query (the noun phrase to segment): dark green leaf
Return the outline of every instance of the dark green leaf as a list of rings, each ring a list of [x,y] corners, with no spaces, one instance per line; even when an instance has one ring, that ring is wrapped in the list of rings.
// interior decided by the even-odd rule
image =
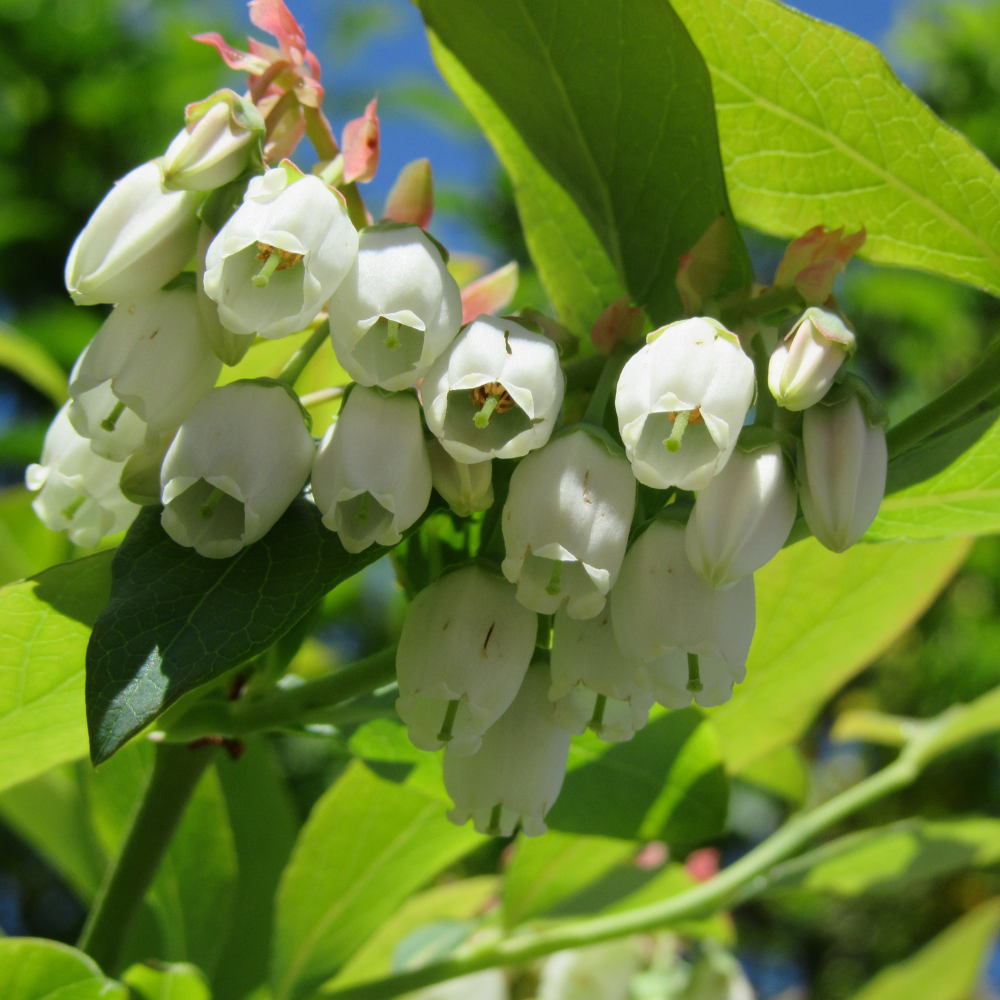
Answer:
[[[160,507],[143,509],[114,557],[111,600],[97,621],[87,652],[87,712],[92,758],[98,764],[184,694],[214,679],[266,650],[301,618],[323,594],[384,555],[389,550],[375,545],[356,555],[347,554],[334,533],[323,527],[317,508],[304,500],[297,500],[263,539],[225,560],[208,559],[172,541],[160,527]]]

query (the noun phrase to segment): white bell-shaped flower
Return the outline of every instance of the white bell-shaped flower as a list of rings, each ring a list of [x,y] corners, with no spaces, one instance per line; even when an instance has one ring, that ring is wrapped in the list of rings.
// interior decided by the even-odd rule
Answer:
[[[328,306],[332,343],[340,364],[357,383],[366,386],[377,385],[390,390],[403,389],[415,383],[450,344],[462,324],[462,302],[459,287],[447,269],[440,250],[418,226],[389,223],[362,230],[356,262],[331,299]]]
[[[536,1000],[629,1000],[631,977],[640,969],[640,953],[632,939],[624,939],[556,953],[547,958],[542,968]]]
[[[337,532],[346,551],[356,553],[373,544],[394,545],[400,541],[403,533],[426,509],[432,489],[431,468],[423,437],[418,400],[410,392],[386,395],[378,389],[357,386],[352,390],[335,424],[326,432],[315,459],[312,476],[312,492],[326,527]]]
[[[837,314],[813,306],[806,310],[783,340],[779,342],[769,361],[768,384],[770,391],[780,406],[792,411],[804,410],[816,404],[828,391],[838,370],[854,352],[856,343],[854,334]]]
[[[395,708],[408,727],[410,740],[421,749],[433,751],[447,744],[450,754],[472,754],[479,749],[483,733],[494,724],[513,701],[534,651],[538,618],[517,602],[513,588],[502,578],[476,565],[449,572],[417,594],[407,610],[397,654],[397,672],[400,694]]]
[[[75,303],[85,305],[132,300],[158,290],[178,274],[194,255],[199,223],[196,215],[198,195],[192,192],[163,190],[159,162],[151,161],[135,169],[118,181],[94,212],[72,246],[65,268],[65,284]]]
[[[70,540],[81,547],[94,547],[104,536],[124,530],[134,519],[141,507],[126,499],[118,486],[123,464],[100,457],[91,450],[89,441],[75,432],[70,421],[67,403],[59,411],[46,433],[41,463],[29,465],[26,471],[26,483],[29,489],[41,491],[31,505],[42,522],[55,531],[67,531]]]
[[[713,319],[700,317],[676,322],[648,335],[646,344],[625,365],[617,383],[616,404],[620,433],[636,478],[645,485],[660,489],[676,486],[688,490],[700,490],[727,464],[754,395],[754,366],[740,346],[738,338]]]
[[[177,542],[209,558],[227,558],[265,535],[301,491],[309,475],[315,449],[314,441],[306,428],[300,406],[281,385],[237,382],[211,390],[199,400],[178,432],[165,457],[161,471],[163,529]]]
[[[721,704],[731,697],[733,686],[745,678],[745,665],[755,626],[755,595],[752,575],[744,578],[728,590],[713,590],[694,571],[686,555],[684,527],[674,522],[656,521],[638,539],[628,553],[611,600],[612,622],[621,651],[636,666],[635,681],[653,692],[657,701],[669,708],[681,708],[695,701],[705,707]]]
[[[548,442],[562,403],[566,383],[559,364],[558,348],[551,340],[508,319],[481,316],[465,328],[446,352],[434,363],[422,382],[421,393],[428,428],[457,461],[473,464],[495,457],[517,458]]]
[[[353,265],[359,241],[342,197],[315,176],[290,177],[291,170],[279,167],[251,179],[243,203],[225,223],[207,250],[203,290],[217,303],[221,323],[236,334],[257,334],[266,338],[280,338],[305,328],[317,315]]]
[[[160,291],[131,302],[117,305],[88,347],[69,387],[70,395],[76,398],[107,382],[117,399],[135,413],[146,423],[150,437],[157,438],[179,426],[198,399],[214,385],[222,367],[201,327],[200,313],[194,288],[180,288],[170,291]]]
[[[699,492],[685,532],[686,551],[693,568],[712,587],[725,589],[762,567],[778,553],[788,537],[796,517],[797,499],[792,472],[779,444],[772,442],[749,452],[737,447],[723,471]]]
[[[489,509],[494,503],[494,493],[492,483],[492,461],[488,460],[471,465],[458,462],[447,453],[436,438],[430,438],[425,441],[431,465],[433,486],[456,514],[465,518],[473,513]]]
[[[626,741],[647,723],[649,712],[655,700],[652,694],[636,685],[633,678],[633,667],[621,652],[613,631],[610,608],[606,606],[597,616],[582,621],[571,618],[561,610],[555,616],[552,635],[550,700],[555,701],[555,718],[558,723],[572,733],[580,735],[589,727],[604,741]]]
[[[252,103],[229,90],[222,90],[187,109],[186,124],[171,143],[160,161],[164,186],[171,190],[210,191],[236,179],[249,165],[254,143],[264,133],[264,121]]]
[[[444,786],[454,802],[454,809],[448,813],[449,819],[461,826],[471,817],[477,831],[487,835],[510,836],[519,821],[526,836],[542,835],[546,830],[545,817],[561,790],[567,764],[570,734],[555,722],[553,704],[548,700],[549,672],[545,662],[535,662],[529,668],[511,705],[484,735],[479,752],[466,756],[446,754],[444,760]]]
[[[88,440],[95,454],[114,462],[123,462],[146,443],[149,436],[146,424],[138,414],[115,396],[109,381],[104,381],[85,391],[75,393],[68,403],[68,419],[77,433]],[[77,359],[71,372],[69,381],[71,386],[75,383],[87,359],[90,349],[89,344]]]
[[[518,600],[538,613],[551,614],[564,605],[571,618],[589,618],[599,613],[620,571],[635,505],[635,481],[626,458],[612,454],[604,441],[583,428],[560,436],[519,463],[512,476],[501,521],[507,556],[502,565],[505,576],[518,586]]]
[[[826,547],[835,552],[842,552],[857,542],[875,519],[884,495],[887,470],[887,448],[884,428],[870,421],[858,394],[831,393],[822,402],[807,410],[803,417],[802,438],[797,461],[802,509],[813,535]],[[836,401],[826,402],[833,395],[839,397]]]
[[[509,1000],[510,994],[506,978],[500,969],[490,969],[444,981],[404,996],[403,1000]]]

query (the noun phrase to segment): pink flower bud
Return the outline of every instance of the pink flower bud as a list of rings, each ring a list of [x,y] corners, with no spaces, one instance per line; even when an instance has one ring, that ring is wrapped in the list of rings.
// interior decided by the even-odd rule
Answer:
[[[519,278],[519,268],[516,261],[512,261],[502,267],[466,285],[461,292],[463,311],[463,325],[482,315],[498,313],[509,305],[517,290]]]
[[[400,172],[387,197],[383,211],[383,219],[404,223],[411,223],[426,229],[432,216],[434,207],[433,176],[430,161],[424,157],[406,164]]]
[[[342,135],[342,149],[344,158],[343,177],[345,183],[357,182],[366,183],[374,178],[378,166],[380,149],[380,131],[379,120],[376,113],[377,97],[369,102],[362,117],[350,121],[345,125]]]
[[[605,308],[592,327],[591,334],[592,343],[603,354],[610,355],[617,341],[638,336],[641,332],[644,324],[644,315],[641,307],[630,305],[628,296],[624,296]]]
[[[693,316],[702,314],[705,300],[716,296],[725,279],[730,266],[732,226],[725,214],[720,214],[705,231],[691,250],[680,257],[675,281],[686,315]]]
[[[775,287],[796,287],[808,304],[821,305],[830,297],[836,277],[845,270],[847,264],[864,243],[866,238],[866,231],[863,226],[857,233],[845,236],[843,227],[832,231],[821,225],[813,228],[790,244],[778,268],[775,279]]]

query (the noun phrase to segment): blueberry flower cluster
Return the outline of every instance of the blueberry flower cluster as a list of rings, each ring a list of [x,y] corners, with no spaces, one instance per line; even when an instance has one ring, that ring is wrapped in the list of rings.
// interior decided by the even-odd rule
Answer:
[[[447,252],[425,231],[430,217],[430,169],[420,161],[406,168],[389,198],[386,218],[373,225],[356,190],[378,166],[376,103],[346,129],[341,150],[318,108],[322,92],[316,60],[238,53],[215,36],[204,36],[233,65],[251,74],[247,95],[224,91],[188,108],[186,124],[162,156],[133,170],[106,196],[72,246],[65,283],[76,303],[114,307],[71,373],[70,400],[51,424],[41,462],[27,471],[40,519],[85,546],[127,527],[143,503],[159,503],[166,535],[208,559],[226,559],[263,537],[300,494],[315,503],[324,525],[350,553],[398,544],[425,513],[435,489],[457,517],[483,528],[497,503],[495,545],[484,534],[474,561],[449,568],[411,600],[397,651],[398,712],[417,748],[444,752],[444,781],[456,805],[450,817],[492,834],[540,833],[563,782],[571,734],[590,728],[604,741],[627,740],[645,724],[655,702],[670,709],[722,704],[742,680],[755,626],[754,575],[788,540],[799,511],[816,539],[838,553],[857,542],[877,513],[885,487],[886,447],[879,405],[859,380],[841,373],[855,336],[829,300],[833,277],[848,255],[841,240],[794,243],[774,287],[800,305],[769,353],[762,332],[730,331],[682,266],[677,285],[697,313],[641,337],[642,311],[617,302],[595,328],[594,340],[610,353],[582,419],[568,420],[557,324],[538,316],[496,317],[510,271],[464,296],[449,269]],[[327,337],[350,379],[337,420],[318,443],[293,384],[302,366],[294,357],[279,379],[219,380],[259,339],[278,340],[306,330],[313,349]],[[305,133],[321,136],[318,171],[306,175],[288,158]],[[502,492],[494,482],[495,459],[506,469]]]

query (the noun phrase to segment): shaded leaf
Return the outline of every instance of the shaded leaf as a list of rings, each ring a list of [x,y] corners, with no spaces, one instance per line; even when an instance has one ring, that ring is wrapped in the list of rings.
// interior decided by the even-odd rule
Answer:
[[[46,397],[57,407],[67,400],[67,376],[59,365],[38,342],[17,332],[5,324],[0,323],[0,366],[13,372]]]
[[[106,977],[92,959],[67,945],[48,940],[21,937],[0,939],[0,995],[6,1000],[128,1000],[128,991],[121,985]]]
[[[198,967],[185,963],[177,963],[152,966],[147,964],[135,964],[123,974],[122,981],[138,995],[138,1000],[212,1000],[212,996],[204,977]]]

